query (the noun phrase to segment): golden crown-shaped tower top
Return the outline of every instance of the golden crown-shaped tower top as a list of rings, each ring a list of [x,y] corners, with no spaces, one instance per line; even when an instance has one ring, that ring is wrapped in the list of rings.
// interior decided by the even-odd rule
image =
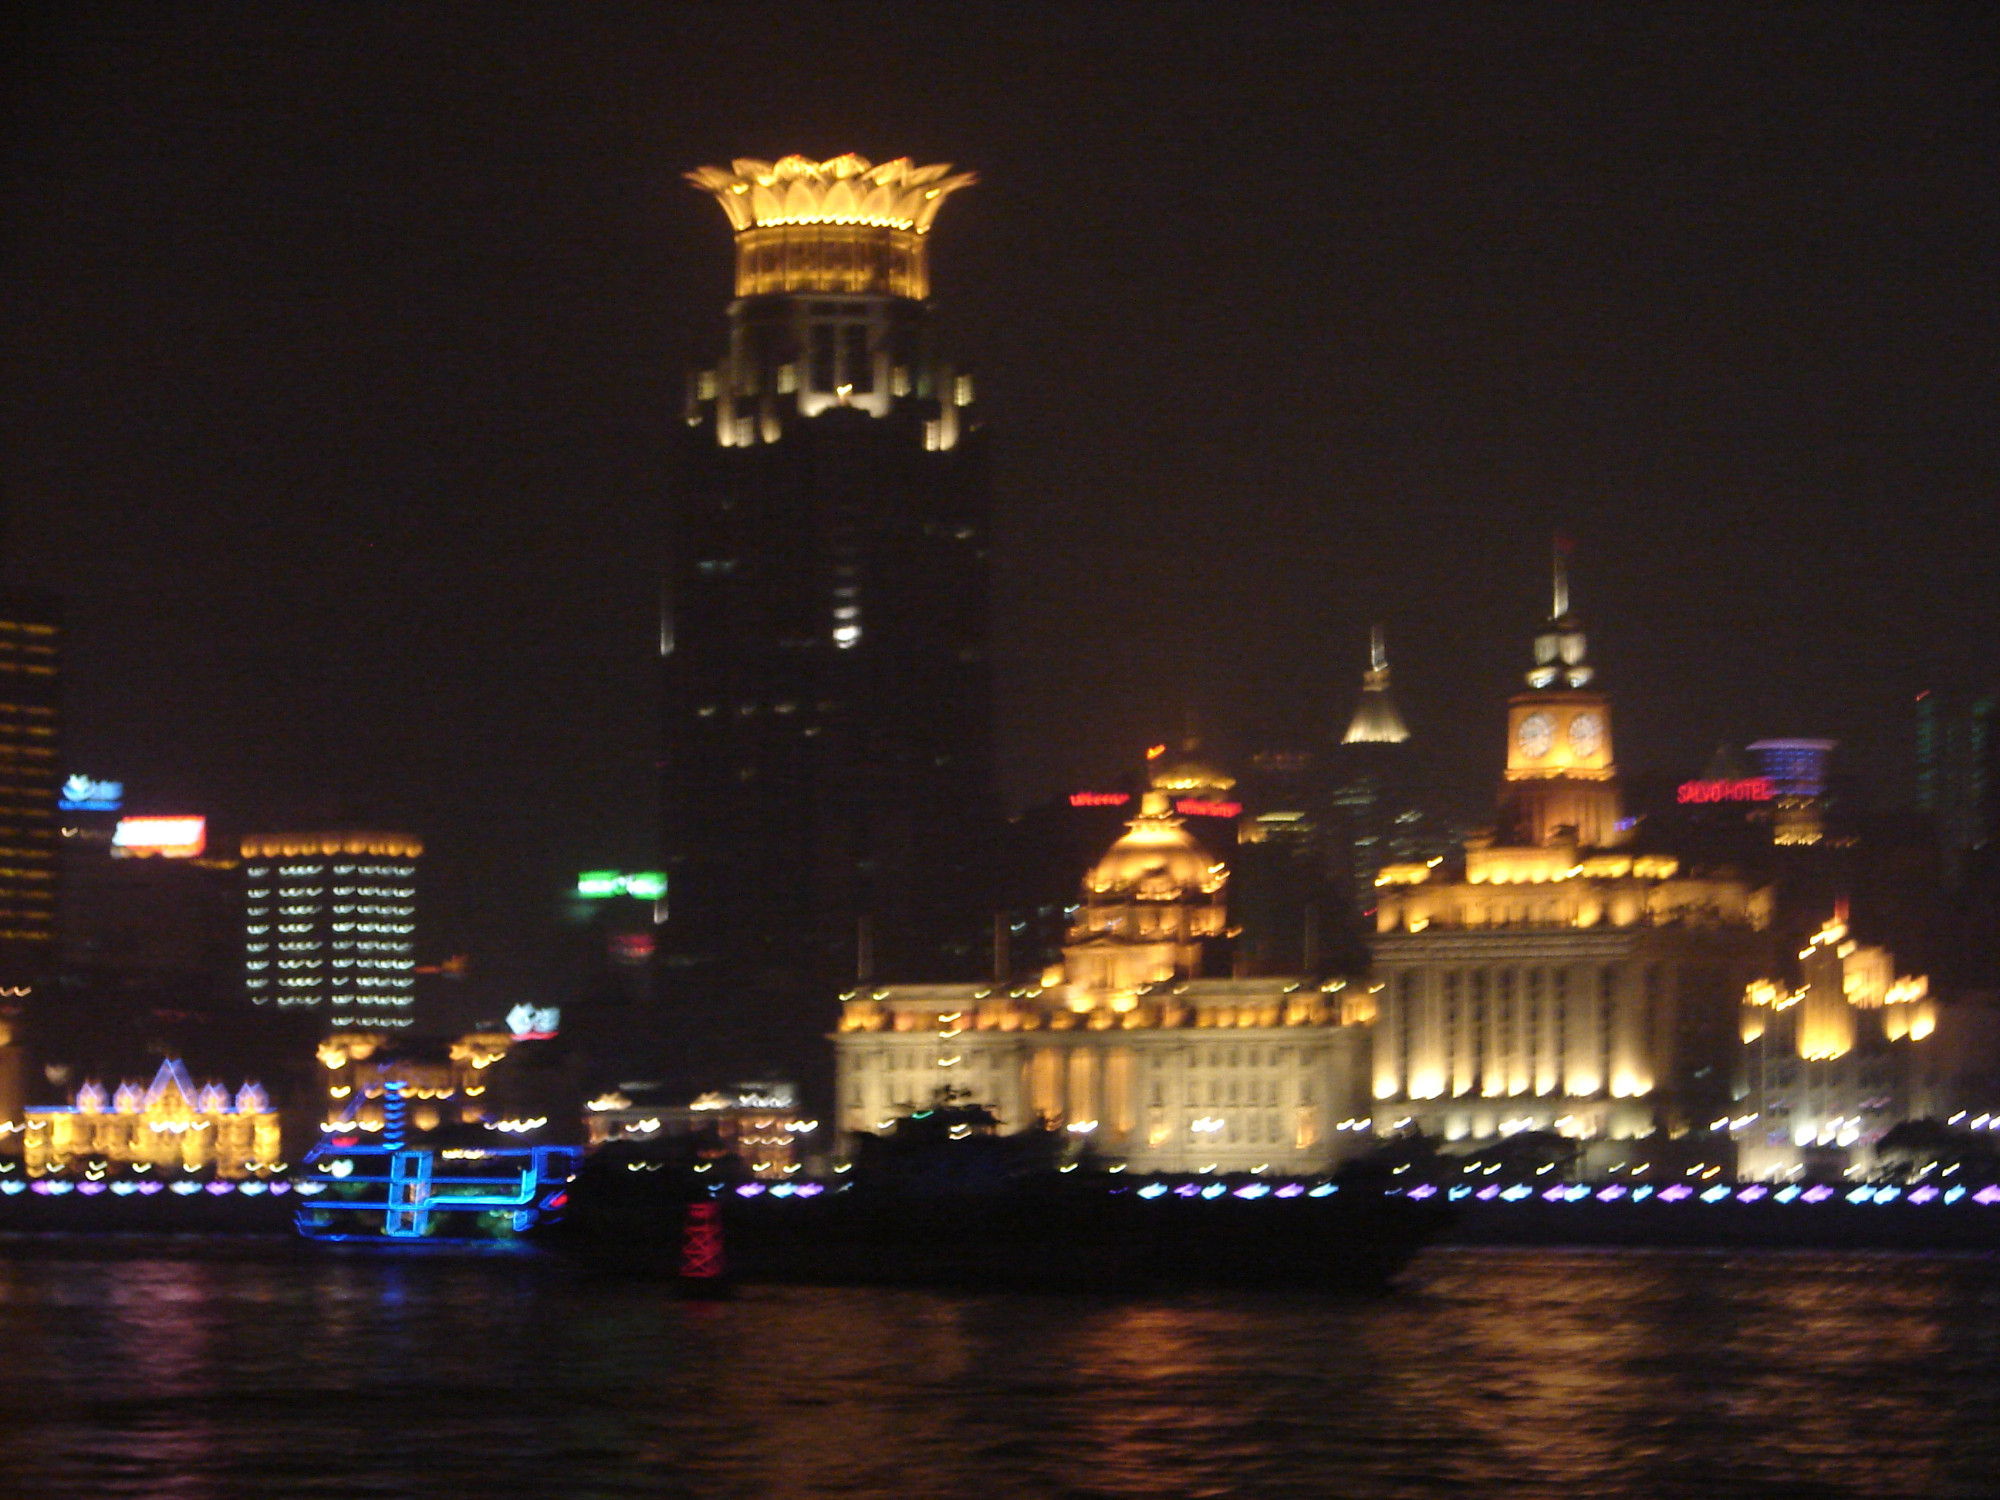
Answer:
[[[953,174],[949,163],[919,166],[907,157],[877,164],[850,153],[821,162],[793,154],[774,162],[737,158],[727,169],[705,166],[684,175],[691,184],[716,196],[738,237],[737,293],[741,296],[800,291],[878,293],[918,298],[929,295],[924,236],[948,194],[977,180],[972,172]]]
[[[976,180],[975,173],[951,174],[951,164],[917,165],[907,156],[873,166],[867,159],[850,153],[822,162],[791,154],[774,163],[751,159],[735,159],[728,170],[705,166],[685,175],[693,185],[715,194],[738,232],[766,225],[849,224],[928,232],[945,195]]]

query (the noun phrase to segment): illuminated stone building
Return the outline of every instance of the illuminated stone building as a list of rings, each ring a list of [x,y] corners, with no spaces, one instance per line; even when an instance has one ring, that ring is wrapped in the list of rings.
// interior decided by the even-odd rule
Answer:
[[[732,1089],[707,1091],[685,1106],[668,1106],[636,1100],[622,1088],[608,1091],[588,1102],[585,1120],[587,1144],[593,1148],[616,1140],[650,1144],[696,1139],[707,1155],[734,1157],[752,1178],[780,1181],[803,1170],[805,1152],[820,1123],[803,1115],[796,1086],[780,1080],[737,1083]]]
[[[407,1037],[376,1030],[347,1030],[328,1035],[317,1047],[324,1091],[323,1133],[350,1130],[373,1134],[385,1129],[390,1087],[397,1084],[406,1107],[405,1127],[421,1134],[452,1126],[489,1126],[505,1134],[528,1135],[550,1124],[548,1114],[531,1114],[501,1102],[491,1070],[506,1059],[516,1042],[511,1034],[497,1031],[468,1033],[447,1044],[412,1043]]]
[[[1760,971],[1772,909],[1772,893],[1731,874],[1684,871],[1673,855],[1631,849],[1620,825],[1609,699],[1599,691],[1559,565],[1553,615],[1537,636],[1528,690],[1510,700],[1508,754],[1498,830],[1465,841],[1462,874],[1439,861],[1382,868],[1372,951],[1379,1009],[1373,1064],[1374,1121],[1379,1132],[1410,1126],[1451,1141],[1476,1141],[1531,1128],[1612,1139],[1707,1125],[1732,1103],[1738,1059],[1737,1006],[1745,984]]]
[[[1373,1007],[1365,991],[1293,977],[1213,978],[1208,962],[1228,934],[1227,869],[1191,837],[1162,790],[1152,790],[1128,829],[1087,875],[1062,963],[1031,983],[889,985],[848,993],[835,1043],[838,1122],[844,1139],[931,1103],[943,1090],[990,1109],[1010,1132],[1044,1120],[1103,1157],[1142,1171],[1317,1171],[1366,1146],[1368,1026]]]
[[[310,1014],[328,1029],[406,1030],[415,1024],[415,882],[421,842],[400,832],[348,831],[250,835],[241,842],[245,899],[244,985],[251,1004],[289,1015]]]
[[[61,623],[53,601],[34,594],[0,591],[0,1002],[20,999],[52,969],[57,941],[58,848],[61,824],[58,803],[64,777],[61,767]]]
[[[1797,983],[1762,977],[1747,986],[1742,1007],[1742,1087],[1729,1124],[1738,1143],[1740,1170],[1744,1176],[1777,1177],[1812,1167],[1845,1166],[1856,1147],[1872,1145],[1890,1126],[1914,1118],[1946,1119],[1962,1106],[1991,1108],[1995,1100],[1958,1097],[1951,1070],[1938,1067],[1940,1006],[1924,976],[1898,976],[1889,951],[1853,941],[1844,915],[1835,915],[1798,952]]]
[[[280,1120],[260,1085],[249,1081],[233,1093],[216,1082],[197,1087],[179,1059],[163,1060],[149,1087],[127,1081],[110,1094],[95,1081],[80,1086],[70,1105],[29,1107],[24,1113],[24,1165],[31,1178],[62,1172],[92,1178],[131,1172],[209,1173],[223,1179],[262,1177],[283,1169]]]
[[[984,947],[995,794],[989,648],[990,492],[971,379],[943,357],[930,298],[929,235],[946,197],[974,179],[949,167],[847,157],[737,162],[688,174],[725,210],[736,238],[736,278],[723,353],[692,380],[674,502],[661,639],[664,687],[664,813],[671,914],[663,932],[663,985],[684,1029],[682,1064],[695,1074],[773,1065],[801,1077],[825,1066],[811,1045],[830,1020],[824,999],[853,973],[976,973]],[[703,1056],[700,1049],[724,1033],[739,1045],[733,1055]]]

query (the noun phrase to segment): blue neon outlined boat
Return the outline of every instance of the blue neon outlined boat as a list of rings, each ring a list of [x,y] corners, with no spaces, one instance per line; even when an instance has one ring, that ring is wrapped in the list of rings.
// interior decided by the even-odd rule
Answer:
[[[448,1146],[412,1143],[407,1137],[402,1087],[391,1083],[385,1095],[383,1128],[373,1139],[358,1127],[344,1131],[339,1124],[303,1158],[295,1225],[304,1237],[319,1242],[400,1245],[485,1245],[512,1240],[562,1211],[569,1183],[582,1161],[582,1147],[554,1145]]]

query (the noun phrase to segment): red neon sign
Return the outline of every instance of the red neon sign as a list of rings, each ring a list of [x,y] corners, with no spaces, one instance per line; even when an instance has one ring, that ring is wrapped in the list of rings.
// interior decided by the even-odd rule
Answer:
[[[1069,804],[1074,807],[1089,807],[1122,806],[1130,800],[1129,794],[1113,792],[1078,792],[1070,795]]]
[[[1216,801],[1204,799],[1184,798],[1175,803],[1176,811],[1185,816],[1199,816],[1221,818],[1235,818],[1242,814],[1242,803],[1232,801]]]
[[[1760,801],[1773,800],[1775,794],[1770,780],[1766,778],[1746,778],[1742,779],[1711,779],[1690,781],[1678,785],[1677,800],[1683,804]]]

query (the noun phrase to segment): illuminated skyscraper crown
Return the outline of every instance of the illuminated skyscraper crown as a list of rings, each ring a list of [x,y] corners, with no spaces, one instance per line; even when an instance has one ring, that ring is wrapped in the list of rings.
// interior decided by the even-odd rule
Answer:
[[[1370,666],[1365,675],[1362,695],[1355,714],[1343,738],[1343,743],[1401,743],[1409,738],[1408,731],[1389,693],[1390,676],[1383,627],[1377,624],[1372,630]]]
[[[734,159],[729,168],[703,167],[685,175],[693,185],[716,196],[737,234],[737,296],[805,291],[885,294],[920,299],[929,295],[925,237],[946,195],[977,180],[972,172],[952,175],[949,163],[918,166],[908,157],[877,164],[850,153],[822,162],[791,154],[774,163],[753,159]]]

